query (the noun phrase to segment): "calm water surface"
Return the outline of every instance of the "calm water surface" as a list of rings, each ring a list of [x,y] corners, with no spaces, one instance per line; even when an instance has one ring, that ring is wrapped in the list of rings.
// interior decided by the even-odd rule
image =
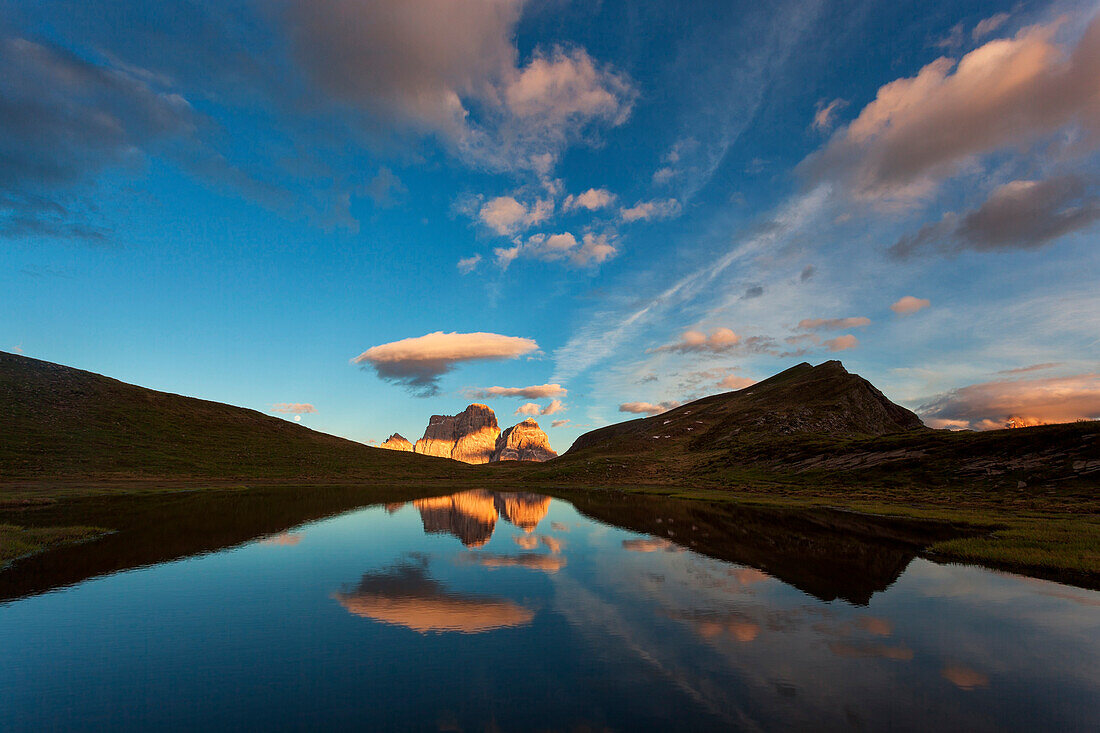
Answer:
[[[873,539],[864,527],[734,511],[720,518],[668,501],[570,503],[533,494],[473,492],[356,510],[221,551],[109,575],[0,604],[0,730],[235,729],[587,730],[706,729],[1097,730],[1100,722],[1100,593],[1012,575],[921,560],[903,535]]]

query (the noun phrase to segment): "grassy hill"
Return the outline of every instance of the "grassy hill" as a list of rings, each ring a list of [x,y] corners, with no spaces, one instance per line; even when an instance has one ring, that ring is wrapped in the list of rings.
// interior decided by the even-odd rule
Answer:
[[[462,464],[409,453],[373,448],[248,409],[143,388],[88,372],[0,351],[0,400],[6,423],[0,443],[0,479],[6,482],[24,479],[223,479],[246,478],[310,480],[319,479],[361,479],[390,481],[457,478],[467,467]]]
[[[802,364],[743,390],[708,397],[656,416],[613,425],[582,435],[560,459],[531,469],[532,479],[570,483],[584,482],[608,485],[649,485],[764,490],[776,495],[809,491],[820,497],[883,496],[919,501],[1026,507],[1033,505],[1049,506],[1052,498],[1095,512],[1100,488],[1100,421],[976,433],[926,429],[915,414],[893,403],[860,376],[848,373],[838,361],[815,366]]]

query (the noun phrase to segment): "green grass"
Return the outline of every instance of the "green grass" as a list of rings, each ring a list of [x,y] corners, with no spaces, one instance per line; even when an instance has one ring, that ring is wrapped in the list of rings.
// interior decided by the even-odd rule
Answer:
[[[95,527],[74,526],[54,527],[26,527],[0,523],[0,568],[18,558],[42,552],[48,549],[72,543],[86,541],[104,534],[106,530]]]

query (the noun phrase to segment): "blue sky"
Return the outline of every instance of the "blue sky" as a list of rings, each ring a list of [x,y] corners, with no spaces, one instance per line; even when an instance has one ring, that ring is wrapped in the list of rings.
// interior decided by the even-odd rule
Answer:
[[[480,394],[506,427],[538,404],[538,419],[560,451],[583,431],[761,379],[796,363],[837,358],[938,427],[982,427],[1100,417],[1100,258],[1096,244],[1100,202],[1100,34],[1093,2],[893,2],[659,3],[490,0],[324,0],[120,2],[8,2],[0,10],[0,307],[0,348],[105,374],[142,385],[274,412],[276,405],[312,405],[302,423],[360,441],[381,440],[396,430],[415,441],[432,413],[455,413]],[[515,396],[485,394],[494,385]]]

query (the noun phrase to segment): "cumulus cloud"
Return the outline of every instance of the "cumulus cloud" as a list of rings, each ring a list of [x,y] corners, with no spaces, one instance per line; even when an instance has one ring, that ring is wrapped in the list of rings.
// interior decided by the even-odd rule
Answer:
[[[971,385],[936,396],[917,410],[932,427],[967,428],[981,430],[1076,421],[1080,419],[1100,419],[1100,374],[1090,373],[1063,377],[993,381]]]
[[[512,196],[500,196],[487,201],[478,212],[478,220],[499,234],[507,236],[547,220],[553,212],[554,205],[551,199],[540,199],[529,205],[522,203]]]
[[[824,341],[823,345],[827,347],[830,352],[842,351],[856,348],[859,344],[858,339],[853,335],[848,334]]]
[[[481,332],[469,333],[452,333],[434,332],[424,336],[405,339],[372,347],[353,359],[353,363],[372,367],[380,378],[402,385],[421,396],[429,396],[438,393],[438,380],[444,374],[452,370],[458,363],[481,360],[498,360],[514,358],[538,350],[538,344],[532,339]]]
[[[620,218],[625,223],[638,221],[668,219],[679,215],[682,207],[677,199],[670,198],[662,200],[639,201],[632,207],[620,209]]]
[[[880,88],[876,97],[850,124],[838,130],[823,150],[804,161],[803,169],[813,180],[841,180],[856,196],[874,198],[906,198],[921,194],[977,156],[1013,146],[1021,147],[1069,126],[1078,126],[1093,133],[1088,144],[1095,144],[1100,122],[1100,89],[1094,81],[1100,77],[1100,17],[1092,20],[1074,47],[1066,48],[1054,41],[1062,21],[1024,28],[1012,38],[992,40],[967,54],[959,61],[941,57],[921,69],[915,77],[898,79]]]
[[[998,186],[980,207],[960,215],[950,211],[938,221],[926,225],[914,234],[902,237],[888,250],[895,258],[905,258],[924,253],[954,254],[964,250],[984,252],[1012,249],[1029,249],[1041,247],[1064,235],[1083,229],[1100,219],[1100,193],[1078,176],[1064,175],[1041,181],[1017,180]]]
[[[550,261],[562,261],[577,267],[581,267],[601,264],[617,254],[618,250],[611,240],[611,235],[589,233],[585,234],[580,242],[569,232],[550,235],[540,233],[531,236],[524,242],[505,248],[496,248],[494,252],[499,267],[506,269],[515,260],[522,257]]]
[[[630,402],[619,404],[619,412],[637,414],[656,415],[678,407],[682,404],[676,401],[666,401],[661,403],[639,402]]]
[[[480,254],[476,254],[470,257],[460,259],[457,263],[457,269],[463,274],[468,274],[476,269],[482,258]]]
[[[615,195],[608,190],[603,188],[599,189],[591,188],[576,196],[570,194],[563,200],[562,210],[568,212],[580,209],[585,209],[589,211],[596,211],[611,206],[616,199]]]
[[[272,406],[271,412],[287,414],[299,414],[316,413],[317,411],[313,404],[306,403],[277,403]]]
[[[826,330],[837,330],[868,326],[871,322],[869,318],[863,317],[847,317],[845,318],[839,318],[825,319],[821,318],[809,319],[804,319],[799,322],[798,329],[807,331]]]
[[[649,350],[647,353],[673,352],[680,353],[698,353],[702,352],[715,353],[722,353],[730,350],[741,342],[741,337],[729,328],[714,328],[709,335],[695,330],[689,330],[682,333],[678,341]]]
[[[572,421],[569,419],[560,419],[558,420],[554,420],[550,423],[552,428],[556,428],[563,427],[569,424]]]
[[[385,121],[395,121],[420,131],[438,134],[462,153],[484,164],[503,169],[524,168],[545,172],[566,144],[580,138],[595,125],[616,126],[627,120],[637,94],[627,77],[593,60],[583,48],[536,49],[523,66],[514,40],[523,0],[422,0],[394,3],[387,0],[288,0],[286,16],[296,56],[312,78],[329,95]]]
[[[514,415],[525,415],[532,416],[540,414],[540,406],[535,403],[525,403],[515,410]]]
[[[468,396],[473,399],[485,399],[515,397],[530,399],[539,399],[564,396],[568,393],[560,384],[551,384],[535,385],[524,387],[504,387],[496,386],[468,391]]]
[[[915,297],[910,295],[906,295],[901,298],[890,306],[891,311],[899,315],[910,315],[930,306],[930,300]]]

